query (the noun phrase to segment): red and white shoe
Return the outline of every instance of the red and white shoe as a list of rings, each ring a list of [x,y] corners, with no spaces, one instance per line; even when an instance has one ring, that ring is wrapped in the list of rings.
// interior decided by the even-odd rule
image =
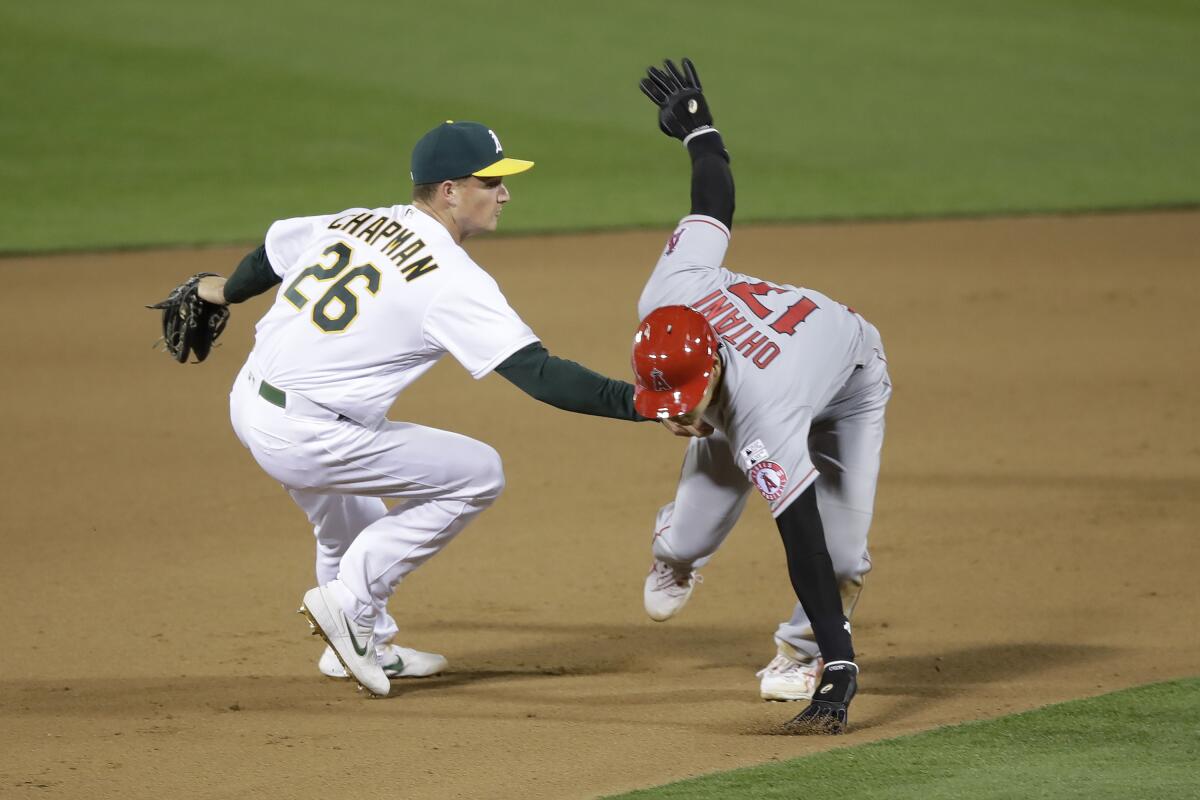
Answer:
[[[702,577],[693,570],[679,571],[674,567],[657,559],[653,562],[644,584],[644,607],[649,617],[656,621],[664,621],[676,615],[688,601],[697,583],[702,582]]]
[[[760,694],[762,699],[772,701],[788,701],[811,700],[825,664],[820,657],[812,658],[807,657],[785,644],[779,644],[776,655],[769,664],[756,674],[760,679]]]

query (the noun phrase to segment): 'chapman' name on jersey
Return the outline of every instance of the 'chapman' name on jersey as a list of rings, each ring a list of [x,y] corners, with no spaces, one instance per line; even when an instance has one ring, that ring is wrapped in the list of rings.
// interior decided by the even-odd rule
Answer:
[[[394,219],[367,211],[356,215],[346,214],[331,221],[327,227],[356,237],[371,245],[377,245],[381,251],[405,276],[406,281],[411,281],[438,268],[432,255],[426,255],[420,259],[411,261],[425,246],[425,242],[417,237],[413,242],[414,232]]]

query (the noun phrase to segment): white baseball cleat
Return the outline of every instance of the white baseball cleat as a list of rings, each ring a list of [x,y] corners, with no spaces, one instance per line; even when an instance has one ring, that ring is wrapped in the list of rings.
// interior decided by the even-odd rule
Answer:
[[[392,644],[377,648],[377,656],[384,673],[390,679],[434,676],[445,670],[448,663],[446,658],[439,654],[425,652]],[[332,648],[326,647],[317,663],[321,673],[331,678],[346,679],[348,675]]]
[[[665,562],[655,559],[645,581],[644,588],[644,607],[649,617],[656,621],[665,621],[679,612],[688,601],[697,583],[702,582],[702,577],[692,569],[681,572]]]
[[[390,690],[389,679],[380,665],[374,643],[373,628],[353,622],[347,616],[336,599],[326,588],[318,586],[305,593],[299,613],[305,615],[316,634],[324,638],[347,673],[353,676],[360,686],[376,696],[386,697]]]
[[[777,654],[768,665],[756,673],[760,680],[760,695],[764,700],[779,701],[788,701],[811,700],[825,664],[821,658],[807,658],[786,644],[779,644]]]

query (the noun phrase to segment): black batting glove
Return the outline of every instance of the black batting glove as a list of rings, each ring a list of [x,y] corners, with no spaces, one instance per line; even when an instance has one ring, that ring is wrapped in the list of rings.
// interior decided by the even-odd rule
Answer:
[[[690,59],[682,58],[682,71],[669,59],[664,61],[664,70],[653,66],[648,68],[647,77],[640,80],[640,88],[659,108],[659,127],[665,134],[682,141],[692,134],[712,128],[713,120],[707,102],[703,96],[701,84],[694,65]]]
[[[825,665],[821,679],[808,707],[782,727],[786,733],[802,735],[839,735],[845,733],[848,720],[848,707],[857,690],[858,666],[851,661],[835,661]]]

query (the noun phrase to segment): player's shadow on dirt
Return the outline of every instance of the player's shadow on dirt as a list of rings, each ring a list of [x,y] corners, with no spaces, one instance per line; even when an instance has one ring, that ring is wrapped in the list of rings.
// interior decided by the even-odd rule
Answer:
[[[560,702],[597,709],[619,703],[624,705],[667,706],[687,702],[699,688],[709,702],[744,699],[757,707],[755,670],[766,661],[761,632],[733,626],[631,624],[599,626],[513,624],[513,645],[491,646],[455,655],[447,674],[427,679],[394,681],[390,699],[445,694],[448,698],[486,684],[490,701],[513,705],[523,713],[530,702]],[[122,717],[132,714],[169,727],[169,711],[189,710],[221,714],[247,711],[306,712],[364,700],[348,685],[315,676],[307,659],[293,671],[261,676],[209,675],[130,679],[75,678],[0,683],[0,706],[15,715]],[[990,645],[909,655],[862,658],[861,693],[889,700],[872,704],[872,711],[855,715],[855,729],[869,729],[900,721],[929,704],[979,692],[982,685],[1012,682],[1016,670],[1023,680],[1042,674],[1067,674],[1085,663],[1118,659],[1121,648],[1089,645],[1028,643]],[[635,686],[575,679],[623,675],[645,675]],[[468,623],[457,626],[468,632],[476,627]],[[750,735],[770,732],[746,729]]]
[[[1019,665],[1019,672],[1026,675],[1051,671],[1063,665],[1072,665],[1115,656],[1121,649],[1107,646],[1075,644],[1049,644],[1042,642],[990,644],[957,650],[936,651],[914,656],[896,656],[870,660],[870,672],[877,694],[918,694],[931,697],[950,697],[960,693],[963,686],[1012,679],[1015,665]]]
[[[438,625],[439,630],[505,632],[512,633],[512,644],[461,654],[466,660],[465,669],[470,670],[476,665],[499,669],[536,670],[548,675],[592,675],[605,673],[654,671],[684,661],[692,670],[738,667],[756,671],[775,655],[769,633],[747,626],[724,626],[682,622],[663,624],[647,621],[614,625],[532,624],[517,622],[506,624],[451,623]]]
[[[920,707],[971,693],[980,685],[1013,681],[1018,674],[1023,682],[1034,676],[1065,670],[1090,662],[1115,659],[1121,652],[1120,648],[1094,645],[1029,642],[984,645],[956,650],[937,651],[911,656],[898,656],[862,660],[863,673],[860,692],[897,698],[896,702],[889,703],[883,712],[856,718],[856,729],[865,729],[895,722],[904,718]]]
[[[476,654],[496,669],[447,675],[435,682],[404,682],[401,693],[441,688],[446,689],[533,671],[530,682],[502,689],[516,700],[536,691],[538,677],[642,673],[677,674],[682,681],[693,675],[685,694],[702,685],[708,701],[745,698],[753,702],[757,693],[754,673],[772,654],[764,650],[761,632],[744,626],[660,625],[655,623],[587,627],[584,631],[569,625],[533,625],[514,623],[511,630],[517,635],[537,634],[536,640]],[[1031,642],[990,644],[911,655],[879,656],[863,655],[862,693],[891,698],[881,709],[855,718],[855,729],[867,729],[900,721],[931,704],[979,692],[981,686],[1011,682],[1018,671],[1022,680],[1074,669],[1091,662],[1117,659],[1122,649],[1097,645]],[[659,686],[660,678],[648,678],[644,687],[614,695],[609,684],[593,692],[585,686],[571,698],[576,705],[641,704],[669,704],[686,700]],[[711,670],[745,669],[745,680],[720,688],[711,685]]]

